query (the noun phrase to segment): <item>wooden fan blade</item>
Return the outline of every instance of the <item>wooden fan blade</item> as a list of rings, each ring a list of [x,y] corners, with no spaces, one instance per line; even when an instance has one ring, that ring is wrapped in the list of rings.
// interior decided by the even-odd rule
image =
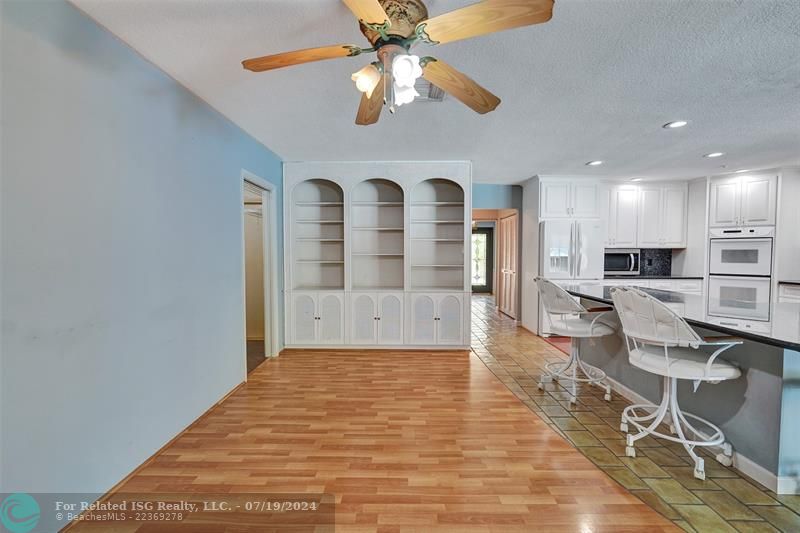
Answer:
[[[353,45],[336,45],[331,46],[312,48],[244,60],[242,64],[245,69],[255,72],[260,72],[295,65],[316,61],[359,55],[361,51],[360,47]]]
[[[423,75],[425,79],[453,96],[478,113],[484,114],[494,110],[500,104],[500,99],[465,75],[442,61],[431,58],[424,68]]]
[[[379,25],[390,19],[378,0],[342,0],[360,21]]]
[[[371,99],[367,97],[366,93],[362,93],[362,96],[355,121],[357,125],[370,125],[377,122],[381,113],[384,102],[384,87],[385,77],[373,91]]]
[[[445,43],[478,36],[523,26],[546,22],[551,19],[554,0],[485,0],[478,3],[437,16],[421,23],[418,27],[424,25],[424,29],[432,42]]]

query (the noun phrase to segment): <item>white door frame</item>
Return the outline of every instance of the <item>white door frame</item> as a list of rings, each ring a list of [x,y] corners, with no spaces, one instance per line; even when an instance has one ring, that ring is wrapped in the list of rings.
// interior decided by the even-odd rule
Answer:
[[[265,346],[265,357],[276,357],[280,353],[279,334],[278,284],[277,241],[277,202],[275,185],[242,168],[240,183],[240,197],[242,233],[242,275],[243,312],[245,360],[246,360],[246,306],[245,268],[244,219],[245,214],[244,197],[244,183],[247,181],[263,189],[262,198],[262,232],[265,242],[263,248],[264,257],[263,262],[265,275],[264,284],[264,299],[265,319],[264,330],[269,340],[269,346]]]

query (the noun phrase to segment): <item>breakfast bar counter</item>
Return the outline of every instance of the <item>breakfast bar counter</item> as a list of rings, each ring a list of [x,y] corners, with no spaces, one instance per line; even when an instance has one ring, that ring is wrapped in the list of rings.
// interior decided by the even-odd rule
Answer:
[[[745,331],[716,323],[715,318],[706,315],[706,296],[642,288],[648,293],[664,303],[684,318],[702,336],[735,336],[743,339],[743,344],[726,351],[723,358],[739,367],[742,373],[740,378],[715,384],[703,384],[694,392],[692,383],[681,381],[678,392],[681,404],[689,412],[707,419],[719,426],[734,449],[734,466],[777,493],[800,493],[800,303],[772,303],[772,317],[769,332]],[[581,357],[588,363],[602,368],[609,376],[613,388],[633,402],[658,403],[661,397],[661,378],[630,365],[624,338],[616,312],[610,312],[606,320],[616,328],[616,333],[602,338],[581,340]],[[574,296],[586,300],[586,307],[595,307],[598,302],[613,306],[610,290],[616,285],[561,283],[562,287]]]

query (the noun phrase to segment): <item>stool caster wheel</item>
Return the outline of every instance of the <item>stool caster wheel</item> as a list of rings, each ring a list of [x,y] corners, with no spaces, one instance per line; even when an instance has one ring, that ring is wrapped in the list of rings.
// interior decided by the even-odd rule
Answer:
[[[696,462],[694,472],[694,477],[701,480],[705,480],[706,478],[704,468],[704,459],[697,459]]]
[[[675,426],[672,424],[670,424],[669,427],[670,434],[675,435],[676,433]]]
[[[723,453],[719,453],[715,457],[717,461],[718,462],[722,465],[727,467],[731,467],[733,464],[732,457],[728,456]]]
[[[626,446],[625,451],[626,456],[629,457],[636,457],[636,452],[634,447],[632,446]]]
[[[604,400],[608,402],[612,401],[611,400],[611,395],[610,393],[606,393],[604,396]]]
[[[543,390],[544,388],[544,384],[541,380],[538,384],[538,388],[539,390]]]
[[[620,431],[626,433],[628,432],[628,424],[624,422],[620,424]]]
[[[570,396],[569,401],[569,402],[571,405],[575,405],[577,402],[577,397],[575,396]]]

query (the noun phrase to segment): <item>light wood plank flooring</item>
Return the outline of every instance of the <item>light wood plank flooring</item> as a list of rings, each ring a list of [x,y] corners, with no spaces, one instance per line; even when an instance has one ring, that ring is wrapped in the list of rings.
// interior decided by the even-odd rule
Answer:
[[[670,522],[625,490],[527,408],[472,352],[344,352],[291,350],[251,372],[248,383],[189,429],[118,490],[122,492],[226,492],[331,493],[336,500],[336,531],[677,531]]]

